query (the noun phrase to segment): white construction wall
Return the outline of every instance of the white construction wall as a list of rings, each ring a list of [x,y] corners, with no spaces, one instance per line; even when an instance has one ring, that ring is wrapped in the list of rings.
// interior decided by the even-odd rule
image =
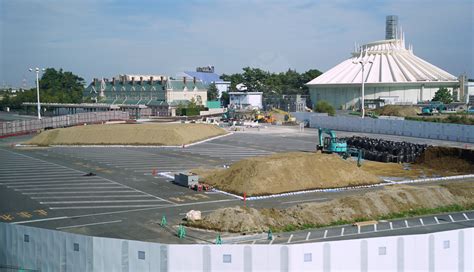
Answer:
[[[299,121],[308,120],[311,127],[315,128],[320,127],[343,131],[384,134],[433,139],[470,143],[474,143],[474,126],[470,125],[465,125],[417,121],[399,120],[364,118],[337,116],[322,116],[316,113],[302,112],[295,112],[291,114]]]
[[[0,223],[0,271],[7,268],[20,269],[29,269],[37,271],[297,271],[446,271],[474,271],[473,260],[474,228],[470,228],[427,234],[396,236],[326,242],[284,245],[216,245],[195,244],[191,245],[172,245],[118,239],[94,237],[4,223]],[[27,242],[24,235],[28,235]]]

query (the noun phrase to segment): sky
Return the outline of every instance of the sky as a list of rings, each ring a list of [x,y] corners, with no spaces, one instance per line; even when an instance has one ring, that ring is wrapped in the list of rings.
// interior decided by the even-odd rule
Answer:
[[[0,0],[0,86],[34,86],[35,75],[27,70],[31,67],[51,67],[73,72],[89,82],[94,78],[110,78],[119,74],[162,74],[173,76],[180,72],[194,70],[199,66],[215,65],[217,73],[238,73],[244,67],[250,66],[273,72],[282,72],[290,68],[300,72],[312,69],[318,69],[324,72],[350,56],[355,42],[361,44],[384,39],[385,31],[385,15],[398,15],[400,25],[405,33],[406,42],[412,44],[416,55],[456,76],[464,73],[474,79],[474,0],[408,0],[404,1],[366,0],[292,0],[248,0],[172,0],[168,1],[136,0]]]

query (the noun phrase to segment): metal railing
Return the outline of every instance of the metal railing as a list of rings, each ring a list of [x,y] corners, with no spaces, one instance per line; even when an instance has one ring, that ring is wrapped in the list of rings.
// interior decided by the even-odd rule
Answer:
[[[0,122],[0,137],[13,136],[35,132],[39,130],[46,129],[72,126],[89,123],[98,123],[106,121],[119,120],[130,120],[129,112],[115,111],[107,111],[105,112],[90,112],[59,116],[51,117],[45,117],[40,120],[19,120],[8,122]]]

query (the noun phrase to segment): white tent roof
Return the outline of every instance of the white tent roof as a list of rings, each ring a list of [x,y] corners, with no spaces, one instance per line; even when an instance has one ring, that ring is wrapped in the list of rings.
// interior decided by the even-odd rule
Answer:
[[[359,62],[365,63],[364,70],[365,83],[405,83],[438,82],[458,82],[456,77],[414,55],[412,47],[406,50],[403,34],[401,39],[384,40],[370,43],[362,46],[356,52],[352,53],[352,57],[346,60],[314,79],[307,83],[307,85],[322,85],[345,84],[361,84],[362,76],[361,74],[362,66]]]

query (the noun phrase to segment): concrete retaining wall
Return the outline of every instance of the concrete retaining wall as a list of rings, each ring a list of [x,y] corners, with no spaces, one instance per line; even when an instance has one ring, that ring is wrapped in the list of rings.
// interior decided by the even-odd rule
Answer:
[[[44,117],[40,120],[20,120],[9,122],[0,122],[0,137],[3,136],[20,134],[24,133],[33,132],[41,129],[50,128],[67,127],[87,123],[97,123],[112,120],[130,120],[129,113],[120,111],[109,111],[105,112],[96,112],[80,113],[76,114],[52,117]]]
[[[284,245],[172,245],[126,240],[86,236],[51,230],[0,223],[0,271],[11,269],[30,269],[34,271],[299,271],[380,271],[384,270],[399,271],[473,271],[473,260],[474,228],[469,228],[428,234],[384,237],[326,242]]]
[[[311,127],[321,127],[344,131],[397,135],[422,138],[454,141],[459,142],[474,143],[474,126],[467,125],[427,122],[402,120],[390,120],[384,119],[362,118],[339,116],[334,117],[328,116],[321,116],[315,113],[301,112],[295,112],[291,114],[296,117],[298,121],[309,120]]]

